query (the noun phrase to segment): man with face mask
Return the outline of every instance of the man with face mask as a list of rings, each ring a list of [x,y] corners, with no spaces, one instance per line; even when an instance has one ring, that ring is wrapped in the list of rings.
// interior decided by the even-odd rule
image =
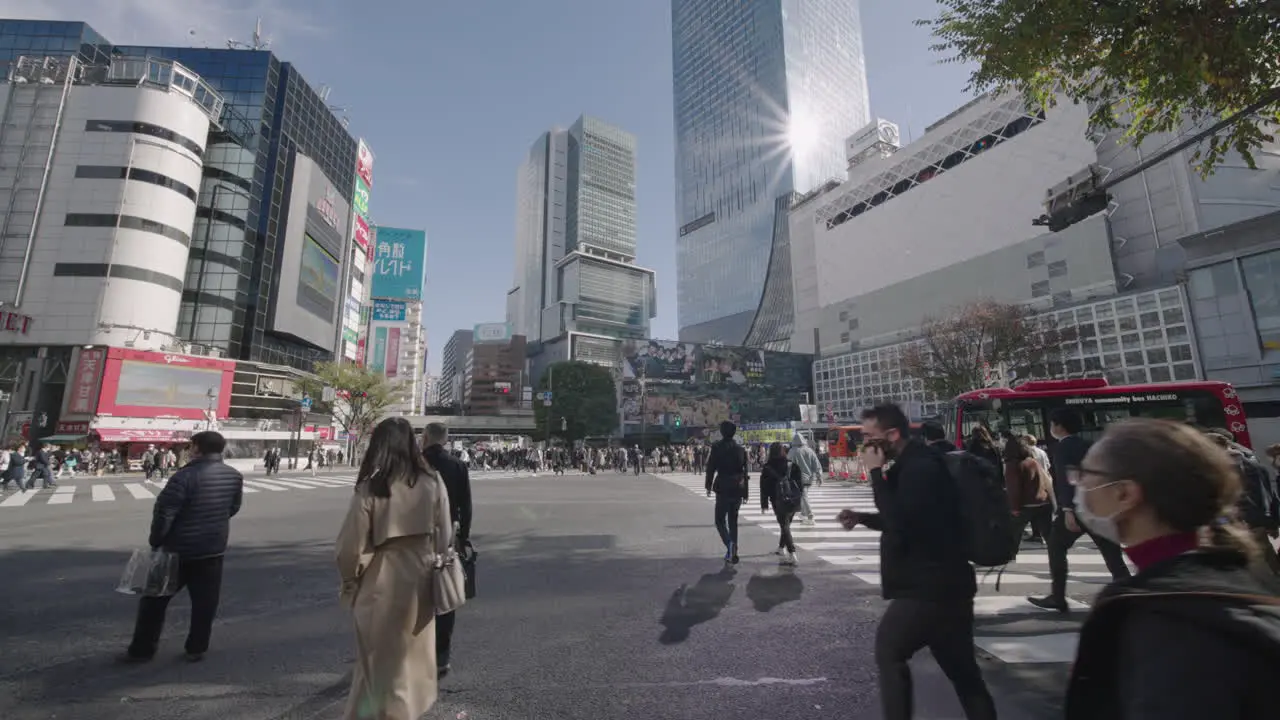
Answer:
[[[1083,418],[1075,408],[1059,407],[1049,414],[1050,432],[1056,443],[1052,448],[1051,471],[1055,501],[1057,510],[1046,546],[1051,580],[1051,593],[1044,597],[1029,597],[1028,601],[1041,608],[1067,613],[1066,585],[1068,573],[1068,551],[1083,534],[1088,534],[1102,556],[1114,580],[1131,577],[1121,549],[1107,529],[1096,522],[1092,525],[1082,521],[1076,488],[1072,480],[1090,448],[1091,443],[1079,434],[1083,429]]]
[[[878,625],[875,650],[885,720],[911,720],[913,691],[909,661],[914,654],[927,646],[955,689],[968,720],[995,720],[995,707],[976,660],[974,641],[974,599],[976,587],[974,571],[959,540],[965,535],[959,488],[947,468],[945,454],[909,436],[909,419],[898,406],[885,403],[862,413],[862,428],[867,447],[861,458],[869,474],[878,513],[861,513],[846,509],[836,517],[847,531],[859,524],[881,532],[880,563],[882,594],[890,603]]]

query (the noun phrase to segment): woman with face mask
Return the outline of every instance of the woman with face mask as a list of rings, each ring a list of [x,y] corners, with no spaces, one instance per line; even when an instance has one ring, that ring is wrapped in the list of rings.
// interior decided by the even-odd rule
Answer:
[[[1120,543],[1139,573],[1109,585],[1099,595],[1082,629],[1065,705],[1067,720],[1238,720],[1280,717],[1280,697],[1273,688],[1280,675],[1280,581],[1258,563],[1258,546],[1230,515],[1241,490],[1238,476],[1225,454],[1191,426],[1150,419],[1134,419],[1113,425],[1089,451],[1076,476],[1075,509],[1080,522],[1097,535]]]

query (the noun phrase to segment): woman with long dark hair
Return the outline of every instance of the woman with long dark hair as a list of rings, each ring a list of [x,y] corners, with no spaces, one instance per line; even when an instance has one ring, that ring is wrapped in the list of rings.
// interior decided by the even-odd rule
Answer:
[[[786,445],[775,442],[769,446],[767,458],[760,475],[760,492],[762,513],[767,513],[771,504],[780,528],[779,546],[776,552],[782,558],[781,565],[796,565],[798,561],[795,554],[796,549],[791,532],[791,526],[795,513],[800,505],[799,495],[801,488],[798,469],[792,467],[787,458],[788,449]],[[796,477],[791,476],[794,468]]]
[[[1052,488],[1051,480],[1021,439],[1011,434],[1006,439],[1003,452],[1003,467],[1006,492],[1011,510],[1017,519],[1017,537],[1021,538],[1027,525],[1031,526],[1039,538],[1047,538],[1051,528],[1052,518],[1052,507],[1050,499]]]
[[[1121,544],[1139,572],[1102,590],[1081,630],[1065,706],[1066,720],[1249,720],[1280,717],[1280,695],[1274,690],[1280,671],[1280,582],[1258,559],[1254,538],[1232,516],[1241,489],[1239,476],[1226,454],[1190,425],[1136,417],[1110,426],[1077,468],[1075,503],[1077,517],[1093,534]]]
[[[342,578],[341,600],[352,612],[358,648],[345,719],[416,720],[433,706],[437,698],[437,671],[435,651],[435,609],[431,594],[430,576],[437,553],[444,553],[453,541],[447,494],[437,473],[428,465],[418,447],[411,424],[403,418],[386,418],[374,430],[357,478],[354,496],[336,543],[337,564]]]

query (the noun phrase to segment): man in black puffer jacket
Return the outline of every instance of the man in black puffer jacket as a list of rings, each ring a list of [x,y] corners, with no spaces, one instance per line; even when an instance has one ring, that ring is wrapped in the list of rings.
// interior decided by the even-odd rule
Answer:
[[[179,589],[186,587],[191,601],[191,621],[185,648],[187,660],[200,661],[208,648],[212,625],[219,604],[224,554],[228,543],[230,519],[242,508],[243,480],[241,473],[222,461],[225,440],[218,432],[205,431],[192,436],[190,446],[191,460],[170,478],[155,502],[149,542],[152,549],[161,549],[179,556]],[[157,649],[168,604],[172,596],[141,598],[132,642],[125,658],[137,661],[152,659]]]
[[[427,424],[424,437],[424,455],[429,465],[439,473],[446,487],[452,519],[457,529],[455,539],[459,548],[468,542],[472,520],[472,501],[468,467],[444,448],[448,438],[447,427],[441,423]],[[437,616],[436,621],[436,654],[438,677],[442,678],[451,671],[451,644],[457,611]]]

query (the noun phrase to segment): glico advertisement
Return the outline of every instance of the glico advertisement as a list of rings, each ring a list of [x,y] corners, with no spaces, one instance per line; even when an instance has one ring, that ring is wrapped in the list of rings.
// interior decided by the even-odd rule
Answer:
[[[229,416],[235,361],[225,359],[134,350],[125,348],[109,348],[107,352],[97,411],[99,415],[152,418],[167,417],[196,420],[204,419],[212,403],[218,418]]]
[[[739,423],[776,423],[800,419],[799,405],[812,395],[812,355],[658,340],[632,340],[623,343],[623,417],[626,424],[639,425],[642,408],[648,426],[673,426],[673,417],[680,416],[682,427],[691,430],[716,428],[724,419]]]

